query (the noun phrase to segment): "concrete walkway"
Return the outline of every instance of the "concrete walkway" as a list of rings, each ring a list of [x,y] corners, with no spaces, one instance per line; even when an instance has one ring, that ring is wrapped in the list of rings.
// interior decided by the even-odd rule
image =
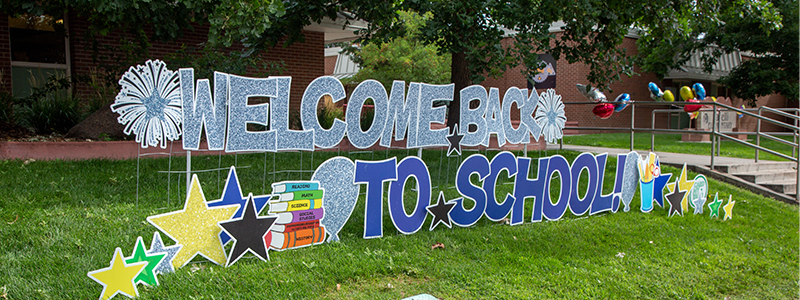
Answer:
[[[708,177],[734,185],[751,191],[757,194],[794,204],[798,204],[797,196],[778,193],[765,187],[742,179],[734,175],[718,171],[732,166],[747,165],[762,165],[775,164],[775,161],[760,160],[757,164],[754,159],[749,159],[715,156],[714,161],[714,169],[710,168],[711,159],[710,153],[702,155],[664,152],[655,151],[659,158],[660,163],[680,168],[685,164],[690,171],[702,174]],[[563,147],[557,144],[548,144],[546,150],[567,150],[580,152],[601,153],[608,153],[609,155],[626,154],[631,150],[625,149],[572,145],[563,145]],[[650,151],[644,150],[636,150],[641,156],[646,154]],[[781,164],[793,165],[794,163],[785,162]]]

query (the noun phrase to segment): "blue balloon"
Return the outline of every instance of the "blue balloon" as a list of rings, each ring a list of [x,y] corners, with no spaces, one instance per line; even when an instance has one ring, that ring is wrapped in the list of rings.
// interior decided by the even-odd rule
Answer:
[[[653,98],[655,100],[660,100],[664,93],[663,92],[655,83],[651,82],[648,84],[648,88],[651,94],[651,98]]]
[[[616,98],[614,102],[615,112],[619,112],[625,109],[630,101],[631,100],[630,95],[626,93],[623,93],[616,97]]]
[[[692,87],[693,90],[696,96],[696,99],[702,101],[706,98],[706,91],[704,87],[701,83],[695,83]]]

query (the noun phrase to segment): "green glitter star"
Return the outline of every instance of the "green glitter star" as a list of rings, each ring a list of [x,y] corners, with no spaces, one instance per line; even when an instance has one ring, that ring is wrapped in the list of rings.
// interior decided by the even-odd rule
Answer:
[[[125,263],[130,264],[138,262],[147,262],[145,268],[134,279],[135,284],[143,283],[150,286],[155,286],[159,285],[157,277],[154,271],[155,267],[166,257],[166,253],[147,255],[144,243],[141,236],[137,238],[135,249],[134,247],[132,256],[125,258]]]
[[[708,206],[711,212],[709,217],[719,217],[719,209],[723,201],[718,199],[718,193],[715,193],[714,201],[708,204]]]

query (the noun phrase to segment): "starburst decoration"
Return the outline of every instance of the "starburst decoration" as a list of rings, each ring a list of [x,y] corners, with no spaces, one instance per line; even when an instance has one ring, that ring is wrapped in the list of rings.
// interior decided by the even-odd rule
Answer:
[[[554,89],[548,89],[540,95],[538,106],[535,115],[535,121],[542,129],[542,134],[544,137],[546,142],[553,143],[564,136],[562,131],[565,126],[566,121],[565,110],[564,111],[565,106],[560,95],[557,95]]]
[[[145,64],[130,68],[122,77],[119,82],[121,89],[114,102],[111,106],[112,111],[119,114],[118,122],[125,125],[124,134],[135,134],[135,139],[144,149],[149,146],[166,148],[166,140],[173,141],[181,136],[182,108],[179,74],[166,68],[166,64],[159,60],[148,60]]]

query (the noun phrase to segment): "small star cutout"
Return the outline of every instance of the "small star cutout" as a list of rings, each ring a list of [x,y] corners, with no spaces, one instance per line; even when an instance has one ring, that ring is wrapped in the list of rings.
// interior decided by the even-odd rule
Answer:
[[[686,191],[681,202],[682,211],[687,211],[689,206],[688,201],[688,191],[690,191],[694,184],[694,180],[687,180],[688,173],[686,164],[684,164],[680,175],[677,181],[677,185],[680,190]]]
[[[110,263],[109,267],[89,272],[86,275],[102,285],[103,285],[103,290],[99,299],[108,299],[112,298],[118,294],[122,294],[131,298],[138,296],[138,291],[133,280],[143,271],[147,264],[146,262],[141,262],[130,264],[126,264],[121,249],[116,247],[114,255]]]
[[[232,265],[248,251],[255,255],[263,261],[269,259],[264,238],[267,234],[278,216],[258,217],[253,199],[253,195],[249,194],[248,199],[245,205],[245,210],[243,216],[229,221],[220,222],[219,225],[231,236],[234,241],[233,247],[228,258],[228,266]]]
[[[729,199],[727,204],[723,207],[723,209],[725,213],[723,220],[732,219],[732,209],[736,202],[732,200],[732,195],[729,195]]]
[[[449,143],[449,146],[447,154],[448,156],[454,151],[456,151],[459,156],[461,155],[461,144],[460,146],[461,140],[462,140],[464,135],[459,133],[458,126],[458,124],[455,124],[453,129],[450,135],[446,136]]]
[[[433,219],[430,226],[429,231],[432,231],[440,222],[449,228],[451,228],[451,220],[449,214],[455,205],[455,203],[447,202],[443,193],[444,192],[440,192],[437,205],[430,205],[425,208],[433,215]]]
[[[154,232],[153,238],[150,247],[150,249],[146,251],[146,255],[163,254],[166,256],[154,267],[153,271],[157,274],[164,274],[174,272],[174,269],[171,262],[182,247],[182,245],[178,244],[171,246],[165,246],[162,241],[161,236],[158,232]]]
[[[147,262],[146,266],[135,279],[136,284],[142,283],[151,286],[155,286],[159,285],[158,279],[154,270],[157,265],[165,258],[166,254],[158,254],[148,255],[145,250],[145,245],[141,236],[138,237],[131,257],[124,258],[127,264],[133,264],[139,262]]]
[[[687,192],[679,187],[677,189],[666,196],[668,201],[670,205],[668,216],[670,217],[676,214],[682,215],[683,211],[682,209],[681,202]]]
[[[671,178],[672,174],[670,173],[666,174],[662,174],[655,178],[654,187],[654,198],[656,202],[660,207],[664,207],[663,192],[664,188],[667,183]]]
[[[172,260],[173,267],[180,268],[189,262],[198,254],[217,264],[223,264],[227,259],[219,235],[222,229],[216,224],[221,221],[229,220],[239,208],[238,204],[213,208],[209,208],[205,201],[205,197],[195,173],[192,178],[191,186],[185,204],[184,209],[148,217],[149,222],[168,236],[183,246]]]
[[[710,213],[710,217],[719,217],[719,209],[723,201],[718,199],[718,193],[715,193],[714,199],[715,200],[708,204],[708,206],[711,212]]]
[[[221,198],[218,200],[207,203],[209,207],[215,207],[238,204],[240,207],[233,216],[232,219],[241,217],[243,212],[245,209],[245,205],[247,198],[243,196],[236,172],[235,167],[231,166]],[[254,196],[253,199],[256,206],[256,213],[260,212],[266,205],[270,198],[269,194],[268,195]],[[221,231],[220,236],[223,245],[228,243],[231,238],[227,233]]]

